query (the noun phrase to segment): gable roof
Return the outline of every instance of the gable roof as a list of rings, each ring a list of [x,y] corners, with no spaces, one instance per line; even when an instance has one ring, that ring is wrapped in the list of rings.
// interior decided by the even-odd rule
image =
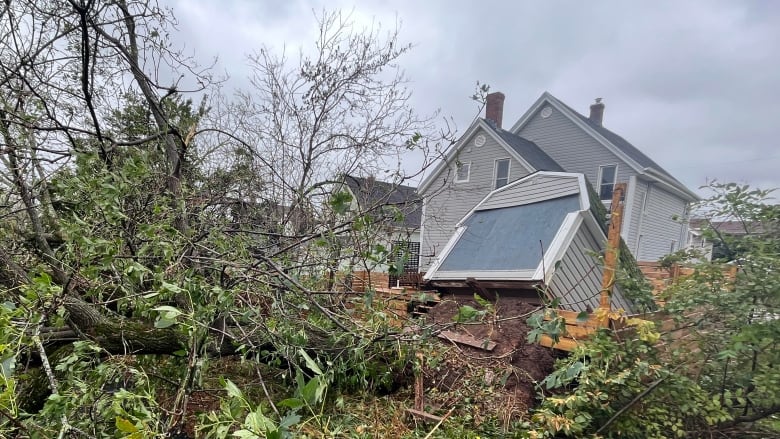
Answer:
[[[691,230],[700,230],[710,229],[719,233],[727,235],[736,236],[765,233],[765,228],[761,223],[753,221],[744,222],[733,220],[711,220],[707,218],[691,218],[689,225]]]
[[[665,184],[690,201],[697,201],[699,197],[657,163],[621,136],[594,122],[559,100],[550,93],[545,91],[517,122],[511,127],[511,132],[518,133],[532,118],[542,105],[549,104],[560,112],[623,160],[637,172],[649,178]]]
[[[497,127],[492,120],[480,118],[475,120],[469,128],[453,147],[446,152],[442,160],[437,163],[432,172],[425,177],[418,188],[418,193],[423,193],[447,166],[465,145],[467,140],[475,133],[477,129],[481,128],[499,144],[503,147],[530,173],[538,171],[563,171],[562,167],[533,142],[507,131]]]
[[[392,206],[398,208],[404,215],[403,223],[397,226],[415,229],[420,227],[422,215],[422,201],[418,196],[415,188],[410,186],[396,184],[380,181],[373,178],[367,178],[345,175],[344,182],[354,196],[361,209],[373,210],[385,206]]]
[[[533,167],[535,171],[541,171],[564,172],[564,169],[537,145],[533,142],[510,132],[497,127],[492,120],[484,119],[488,126],[505,142],[528,162]]]
[[[537,172],[491,192],[460,221],[456,231],[439,257],[424,277],[432,281],[462,281],[471,278],[480,281],[512,281],[530,284],[550,284],[558,269],[558,262],[569,252],[580,252],[582,258],[592,258],[591,252],[601,248],[583,249],[572,245],[576,235],[584,228],[601,244],[607,239],[591,211],[587,185],[584,175],[575,173]],[[571,298],[580,296],[592,299],[597,306],[598,299],[586,282],[577,282],[576,291],[550,290],[552,294],[572,303]],[[631,310],[633,306],[617,288],[612,297],[618,307]],[[575,307],[585,308],[588,303],[578,301]]]

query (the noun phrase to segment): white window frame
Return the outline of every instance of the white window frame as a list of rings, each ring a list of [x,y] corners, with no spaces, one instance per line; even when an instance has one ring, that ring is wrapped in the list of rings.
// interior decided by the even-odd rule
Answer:
[[[471,162],[457,162],[455,168],[455,183],[462,183],[469,182],[470,178],[470,172]],[[466,179],[460,179],[459,176],[459,171],[461,167],[467,167],[466,175]]]
[[[614,188],[617,182],[618,170],[618,164],[616,163],[614,164],[600,165],[599,167],[597,179],[598,184],[597,189],[599,197],[603,203],[607,204],[611,204],[612,196],[608,199],[601,199],[602,177],[603,169],[609,167],[615,167],[613,182],[612,181],[613,189],[614,194]]]
[[[507,170],[506,183],[502,187],[508,185],[510,181],[511,171],[511,158],[505,158],[494,159],[493,186],[494,189],[498,189],[497,182],[498,184],[498,163],[502,161],[506,161],[508,165]]]

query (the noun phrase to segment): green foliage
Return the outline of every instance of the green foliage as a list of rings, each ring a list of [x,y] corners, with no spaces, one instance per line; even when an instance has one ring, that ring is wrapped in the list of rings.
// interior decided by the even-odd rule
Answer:
[[[775,347],[780,331],[780,275],[776,269],[780,260],[779,208],[766,202],[767,191],[751,190],[745,186],[713,184],[715,195],[704,202],[702,207],[720,220],[733,219],[749,225],[752,231],[739,238],[738,270],[716,263],[698,262],[692,275],[682,278],[665,292],[666,307],[656,318],[666,322],[663,334],[652,330],[647,322],[636,319],[626,320],[635,330],[617,333],[604,329],[576,349],[571,356],[558,362],[555,371],[541,383],[551,394],[545,393],[540,407],[534,411],[532,437],[701,437],[705,436],[734,437],[772,437],[780,434],[776,420],[780,407],[780,353]],[[668,263],[680,263],[685,255],[677,254]],[[732,238],[723,236],[726,243]]]

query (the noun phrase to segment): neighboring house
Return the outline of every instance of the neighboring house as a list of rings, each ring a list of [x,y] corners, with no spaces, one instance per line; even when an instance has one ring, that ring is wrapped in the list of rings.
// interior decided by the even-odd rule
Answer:
[[[622,228],[622,237],[637,260],[652,261],[684,247],[688,236],[686,221],[689,203],[697,200],[697,196],[652,160],[623,138],[603,127],[604,104],[599,101],[591,107],[590,117],[585,117],[545,92],[509,131],[502,129],[504,95],[498,92],[488,95],[485,119],[476,120],[465,134],[421,184],[418,191],[423,199],[421,270],[427,269],[441,253],[458,220],[489,192],[536,171],[563,171],[583,174],[594,188],[606,206],[610,204],[614,185],[619,182],[627,183],[626,207]]]
[[[607,239],[592,212],[585,178],[582,174],[540,171],[492,191],[458,222],[456,231],[426,274],[425,279],[438,289],[452,292],[465,288],[483,290],[491,294],[519,296],[538,301],[539,291],[544,291],[550,300],[559,298],[561,308],[576,311],[592,310],[599,307],[602,276],[598,255],[603,249]],[[632,314],[636,309],[624,296],[616,286],[611,298],[613,308],[621,308]]]
[[[357,212],[369,214],[379,226],[375,244],[381,244],[389,249],[397,256],[406,256],[405,271],[418,272],[420,241],[420,232],[422,201],[417,195],[414,187],[379,181],[372,177],[365,178],[346,175],[344,179],[344,187],[352,195],[352,200],[349,210],[353,213]],[[386,270],[387,266],[379,266],[380,271]]]
[[[738,257],[740,253],[740,239],[747,236],[764,234],[768,231],[762,224],[751,222],[744,222],[736,220],[712,220],[704,218],[691,218],[687,246],[688,250],[694,250],[702,254],[702,260],[732,260]]]

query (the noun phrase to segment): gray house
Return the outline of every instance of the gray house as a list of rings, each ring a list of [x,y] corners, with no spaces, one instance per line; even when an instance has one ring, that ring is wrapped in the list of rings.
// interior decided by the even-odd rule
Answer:
[[[555,172],[537,172],[519,180],[492,191],[457,223],[455,232],[426,274],[425,279],[440,290],[455,290],[477,286],[489,292],[496,292],[500,295],[526,296],[531,300],[538,300],[539,290],[545,291],[549,299],[559,298],[561,308],[576,311],[598,308],[602,275],[597,255],[603,248],[606,237],[592,213],[584,174]],[[616,287],[611,297],[612,307],[634,312],[634,307]]]
[[[633,145],[603,126],[604,104],[599,101],[591,106],[589,117],[582,116],[546,91],[508,131],[502,128],[504,94],[498,93],[488,95],[485,118],[475,121],[459,141],[421,184],[418,191],[423,200],[421,269],[425,270],[439,257],[460,219],[488,193],[536,171],[562,171],[583,174],[596,190],[605,206],[610,204],[614,185],[619,182],[628,183],[622,237],[638,261],[654,261],[671,252],[684,248],[688,233],[687,227],[688,205],[697,199],[696,195]]]

